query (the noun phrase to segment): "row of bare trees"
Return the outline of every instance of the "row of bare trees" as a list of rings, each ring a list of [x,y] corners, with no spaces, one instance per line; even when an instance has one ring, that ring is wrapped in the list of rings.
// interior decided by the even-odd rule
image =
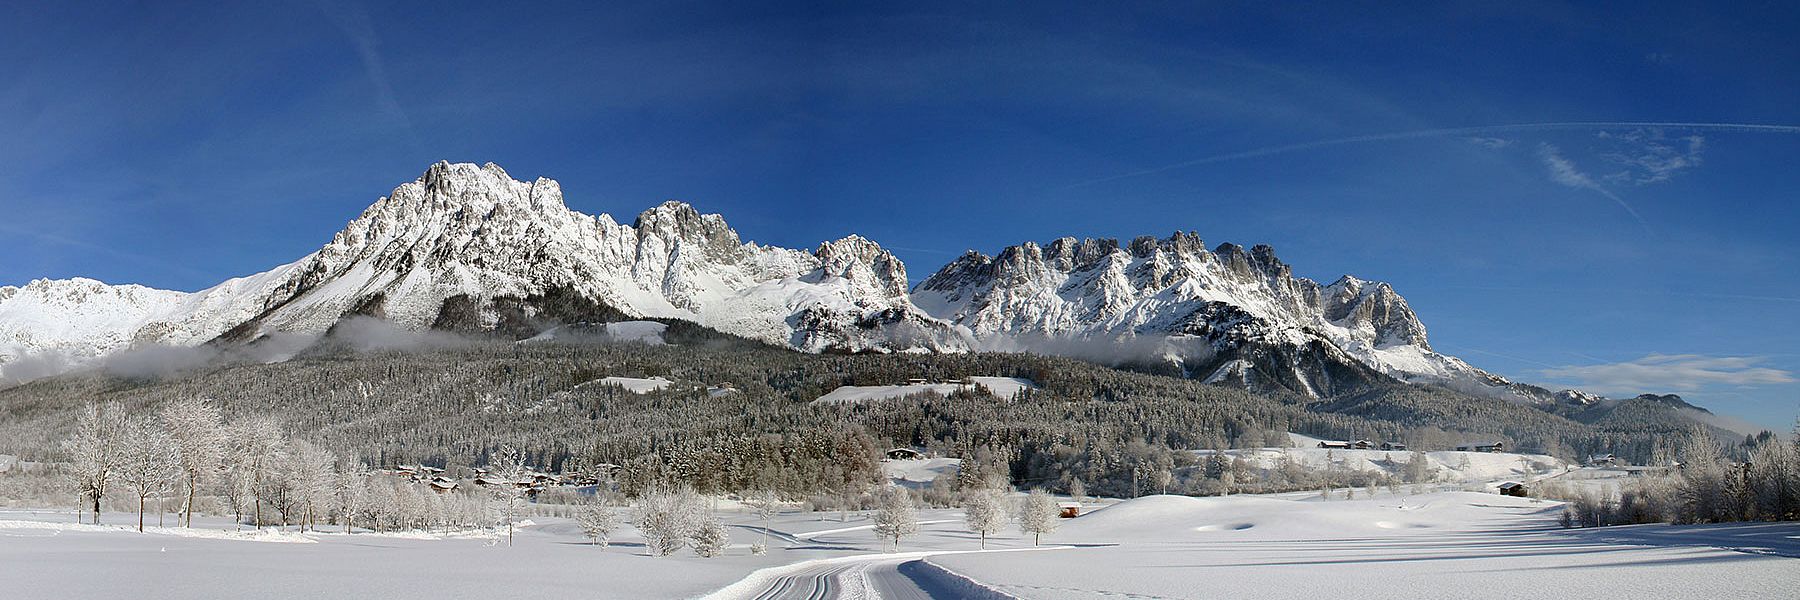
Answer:
[[[185,398],[169,402],[152,414],[131,414],[118,402],[95,403],[81,414],[73,434],[63,442],[69,482],[78,495],[78,518],[85,509],[98,524],[105,497],[122,491],[138,505],[137,528],[143,530],[150,498],[179,497],[179,523],[190,528],[204,498],[219,498],[239,521],[260,527],[272,523],[298,525],[303,532],[324,522],[376,530],[495,526],[505,528],[510,542],[512,525],[525,504],[525,489],[511,484],[478,490],[437,493],[411,479],[375,472],[360,462],[339,455],[306,440],[288,436],[274,420],[253,417],[241,423],[226,423],[217,405],[207,399]],[[504,447],[490,461],[499,476],[520,480],[526,470],[522,452]]]

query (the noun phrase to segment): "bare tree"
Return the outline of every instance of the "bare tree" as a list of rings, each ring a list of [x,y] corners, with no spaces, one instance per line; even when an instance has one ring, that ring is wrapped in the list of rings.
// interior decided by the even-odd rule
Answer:
[[[1004,502],[1004,493],[1001,489],[990,487],[981,487],[965,491],[963,505],[965,513],[965,522],[968,529],[979,534],[981,539],[981,548],[985,550],[985,542],[987,537],[1002,530],[1008,522]]]
[[[762,521],[761,531],[762,529],[761,541],[752,548],[754,554],[766,553],[768,535],[772,518],[778,514],[781,504],[779,495],[772,490],[760,489],[750,493],[743,503],[751,509],[752,513]]]
[[[663,488],[653,488],[640,495],[637,519],[637,527],[646,540],[646,549],[652,556],[667,556],[684,547],[705,518],[701,498],[689,488],[674,490]]]
[[[231,431],[231,451],[235,460],[233,466],[239,479],[238,483],[247,491],[252,503],[253,523],[259,529],[263,523],[261,509],[264,499],[272,493],[272,477],[286,450],[285,438],[280,428],[274,421],[263,418],[256,418]]]
[[[527,498],[531,486],[530,471],[526,466],[523,452],[515,447],[508,445],[502,447],[490,460],[490,469],[503,480],[501,484],[489,487],[493,502],[491,509],[499,521],[505,523],[508,545],[513,544],[514,524],[518,513]]]
[[[584,533],[603,548],[607,547],[611,534],[619,528],[620,518],[616,509],[603,499],[596,498],[586,505],[577,516],[577,521]]]
[[[161,412],[162,423],[175,445],[185,489],[183,508],[184,525],[191,527],[194,502],[197,491],[202,482],[220,471],[227,438],[219,409],[206,399],[184,398],[169,404]]]
[[[147,498],[152,495],[166,492],[172,479],[176,477],[179,469],[179,459],[172,439],[160,427],[148,420],[135,419],[126,424],[120,440],[118,472],[119,481],[137,497],[139,506],[138,515],[138,530],[143,532]]]
[[[304,532],[318,517],[319,509],[330,507],[335,499],[336,474],[334,470],[335,457],[321,448],[303,440],[293,440],[283,462],[283,479],[291,500],[301,508],[300,529]]]
[[[1043,490],[1039,489],[1031,492],[1021,504],[1015,517],[1022,532],[1034,535],[1034,545],[1041,543],[1041,536],[1053,532],[1057,526],[1059,508],[1055,499]]]
[[[79,415],[74,434],[63,442],[63,448],[70,461],[70,473],[79,495],[77,516],[79,521],[81,505],[91,503],[93,523],[99,522],[103,497],[119,460],[119,444],[124,424],[122,407],[116,402],[96,403]]]
[[[905,488],[890,485],[880,491],[880,504],[875,516],[874,531],[880,538],[891,541],[896,552],[901,538],[918,532],[917,512],[910,493]]]

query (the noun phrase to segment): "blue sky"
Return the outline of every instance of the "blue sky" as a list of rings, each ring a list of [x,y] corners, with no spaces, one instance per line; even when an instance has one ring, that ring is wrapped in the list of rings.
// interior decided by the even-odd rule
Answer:
[[[1345,273],[1392,282],[1422,316],[1437,348],[1517,379],[1614,393],[1677,392],[1702,405],[1785,431],[1800,412],[1800,240],[1800,168],[1800,47],[1796,6],[1490,3],[1384,10],[1343,6],[1300,8],[1248,3],[1096,8],[1088,3],[983,9],[918,3],[743,8],[739,3],[658,3],[648,7],[297,2],[170,10],[162,4],[6,3],[0,15],[0,284],[76,276],[190,291],[292,260],[318,247],[370,202],[438,160],[500,163],[516,177],[560,179],[572,208],[624,219],[669,197],[724,215],[747,239],[802,248],[855,232],[889,245],[919,279],[960,252],[1067,235],[1122,237],[1193,229],[1209,242],[1268,243],[1302,275],[1326,281]],[[1633,123],[1758,124],[1763,129]]]

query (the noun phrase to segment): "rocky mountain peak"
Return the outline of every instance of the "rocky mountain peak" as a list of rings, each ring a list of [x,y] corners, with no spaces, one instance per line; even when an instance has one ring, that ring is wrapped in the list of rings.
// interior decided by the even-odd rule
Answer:
[[[845,278],[857,286],[875,288],[885,297],[898,297],[906,295],[908,282],[904,265],[899,259],[873,241],[854,234],[838,240],[822,243],[814,253],[820,261],[822,273],[826,276]]]
[[[690,204],[674,200],[670,200],[639,214],[631,227],[638,232],[640,240],[655,238],[665,244],[676,243],[689,244],[705,250],[707,256],[714,260],[738,260],[742,258],[742,243],[737,232],[730,227],[720,214],[702,214]]]

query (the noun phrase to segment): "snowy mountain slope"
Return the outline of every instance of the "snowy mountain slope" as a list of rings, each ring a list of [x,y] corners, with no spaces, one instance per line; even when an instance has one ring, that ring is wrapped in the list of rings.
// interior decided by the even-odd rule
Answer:
[[[548,179],[517,181],[496,165],[438,163],[372,204],[316,251],[289,264],[190,294],[80,280],[35,282],[23,288],[0,288],[0,368],[18,371],[27,357],[65,356],[76,363],[136,346],[246,342],[277,334],[321,335],[351,315],[379,317],[405,330],[497,331],[526,339],[561,323],[649,318],[688,320],[727,333],[806,351],[908,351],[1025,350],[1087,357],[1104,362],[1160,365],[1208,382],[1329,397],[1395,379],[1448,386],[1465,392],[1543,403],[1558,401],[1546,390],[1513,383],[1431,350],[1423,324],[1390,285],[1345,276],[1326,286],[1293,275],[1268,246],[1207,248],[1192,232],[1130,241],[1067,238],[1010,247],[991,257],[971,251],[909,290],[905,264],[873,241],[853,235],[803,251],[744,242],[722,218],[673,200],[644,211],[628,224],[567,209],[559,183]]]
[[[1061,238],[1045,246],[1030,242],[1010,247],[991,257],[971,251],[914,287],[913,301],[933,315],[969,328],[986,344],[1006,346],[1021,336],[1118,345],[1149,353],[1148,359],[1172,362],[1190,377],[1257,388],[1279,387],[1315,397],[1339,393],[1378,374],[1405,381],[1446,385],[1463,391],[1535,401],[1542,399],[1514,389],[1508,382],[1430,348],[1424,327],[1406,303],[1388,284],[1344,277],[1326,286],[1294,275],[1268,245],[1246,249],[1226,243],[1209,252],[1195,233],[1177,233],[1165,239],[1139,237],[1122,248],[1116,240]]]
[[[566,209],[559,184],[550,180],[516,181],[495,165],[439,163],[374,203],[319,250],[292,263],[191,294],[81,280],[38,283],[6,292],[0,311],[0,333],[7,342],[0,363],[30,355],[61,351],[85,360],[139,344],[197,345],[218,338],[244,342],[275,333],[322,334],[348,314],[378,316],[409,330],[426,329],[445,319],[452,309],[472,313],[476,328],[495,328],[509,309],[536,313],[532,300],[564,291],[632,316],[691,320],[729,333],[805,350],[960,351],[969,347],[962,332],[913,308],[906,294],[906,273],[900,261],[871,241],[854,236],[822,244],[813,253],[742,242],[719,215],[702,215],[688,205],[672,201],[643,212],[630,226]]]
[[[136,285],[111,286],[91,279],[76,278],[67,280],[35,280],[22,287],[0,287],[0,365],[25,357],[55,354],[72,361],[79,361],[110,353],[131,345],[136,332],[147,325],[177,311],[188,295],[180,292],[158,290]]]

